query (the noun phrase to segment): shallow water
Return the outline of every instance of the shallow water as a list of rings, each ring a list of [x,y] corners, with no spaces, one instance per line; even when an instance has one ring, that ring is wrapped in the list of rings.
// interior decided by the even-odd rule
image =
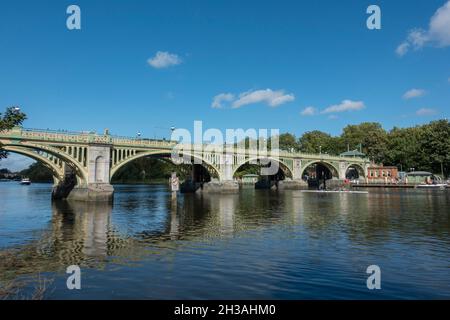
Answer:
[[[1,182],[0,187],[0,282],[20,282],[22,296],[31,295],[39,278],[52,279],[44,295],[49,299],[310,299],[450,299],[450,191],[371,189],[368,194],[325,194],[245,189],[235,195],[179,195],[176,202],[172,201],[165,185],[140,186],[116,185],[114,205],[56,202],[50,201],[51,185],[41,184],[22,186],[12,182]],[[80,265],[82,290],[67,290],[65,269],[70,265]],[[368,290],[366,267],[376,264],[381,268],[381,290]]]

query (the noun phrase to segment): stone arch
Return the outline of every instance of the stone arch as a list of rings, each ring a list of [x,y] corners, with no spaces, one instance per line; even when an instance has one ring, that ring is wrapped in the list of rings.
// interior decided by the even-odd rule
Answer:
[[[348,170],[353,167],[354,168],[358,171],[359,178],[365,178],[366,176],[365,170],[363,166],[361,164],[355,163],[351,163],[346,167],[345,171],[345,175],[347,175]]]
[[[338,168],[331,163],[326,161],[320,160],[314,160],[312,161],[311,161],[302,166],[301,173],[301,177],[303,178],[306,169],[310,166],[315,164],[319,164],[324,166],[329,170],[330,170],[332,177],[341,178],[339,174],[339,168]]]
[[[254,157],[246,159],[245,161],[238,164],[234,169],[232,174],[233,178],[234,176],[240,167],[252,161],[263,160],[268,160],[276,162],[280,165],[279,166],[285,175],[285,176],[289,176],[292,179],[294,177],[292,169],[285,163],[281,160],[270,157],[259,156],[261,157]]]
[[[12,146],[2,146],[2,149],[9,152],[13,152],[33,159],[41,163],[46,167],[51,170],[52,174],[53,174],[54,182],[57,183],[57,181],[62,181],[64,177],[64,173],[63,170],[50,160],[49,159],[34,152],[25,148],[23,148]]]
[[[9,143],[7,144],[2,144],[1,148],[5,150],[10,150],[13,152],[17,152],[12,150],[13,148],[27,154],[23,154],[31,157],[39,155],[32,151],[37,151],[44,152],[53,156],[59,159],[66,164],[72,169],[76,176],[78,184],[83,184],[88,182],[86,170],[75,160],[70,157],[70,156],[59,150],[50,146],[42,146],[31,144],[17,144]],[[42,160],[46,163],[43,159],[47,159],[45,157],[40,157],[38,161]],[[52,162],[48,158],[47,161]],[[54,164],[50,164],[51,166],[55,166]]]
[[[170,156],[164,158],[167,159],[173,163],[176,164],[171,158],[171,152],[167,151],[149,151],[147,152],[138,153],[115,165],[111,167],[110,174],[110,182],[114,175],[120,168],[129,163],[140,158],[150,156]],[[211,177],[216,176],[221,180],[222,176],[220,170],[213,164],[200,157],[187,152],[182,151],[182,152],[178,153],[183,156],[191,157],[197,159],[201,161],[201,165],[205,167],[206,170],[210,173]]]

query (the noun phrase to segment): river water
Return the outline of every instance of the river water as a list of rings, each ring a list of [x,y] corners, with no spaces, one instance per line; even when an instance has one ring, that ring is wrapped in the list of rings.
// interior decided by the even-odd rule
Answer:
[[[439,299],[450,299],[450,191],[370,189],[368,194],[327,194],[245,189],[234,195],[183,194],[173,202],[166,185],[116,185],[114,205],[56,202],[50,200],[51,184],[18,185],[14,182],[1,182],[0,187],[0,284],[4,287],[8,284],[16,289],[12,298],[28,298],[45,282],[44,298],[49,299]],[[367,277],[366,268],[377,264],[381,270],[381,290],[368,290],[366,283]],[[77,264],[81,269],[81,290],[68,290],[66,268]]]

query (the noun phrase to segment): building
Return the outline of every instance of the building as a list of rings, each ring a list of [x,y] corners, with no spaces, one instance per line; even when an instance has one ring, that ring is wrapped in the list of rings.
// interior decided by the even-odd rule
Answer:
[[[368,182],[393,183],[392,182],[398,181],[398,168],[394,166],[371,166],[373,167],[368,167],[367,178]]]
[[[406,173],[405,178],[405,182],[409,184],[418,184],[429,183],[432,181],[438,180],[436,176],[429,172],[423,171],[414,171]]]
[[[363,153],[357,150],[354,150],[350,151],[344,152],[339,155],[342,157],[357,157],[364,158],[366,155]]]

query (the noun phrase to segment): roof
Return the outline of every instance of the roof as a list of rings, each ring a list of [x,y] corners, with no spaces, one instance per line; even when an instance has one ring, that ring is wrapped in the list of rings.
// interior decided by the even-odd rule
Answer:
[[[340,154],[340,156],[345,157],[364,157],[365,155],[364,153],[360,152],[357,150],[351,150],[353,151],[348,151]]]
[[[410,176],[429,176],[433,175],[432,173],[424,171],[415,171],[411,172],[408,172],[407,175]]]

